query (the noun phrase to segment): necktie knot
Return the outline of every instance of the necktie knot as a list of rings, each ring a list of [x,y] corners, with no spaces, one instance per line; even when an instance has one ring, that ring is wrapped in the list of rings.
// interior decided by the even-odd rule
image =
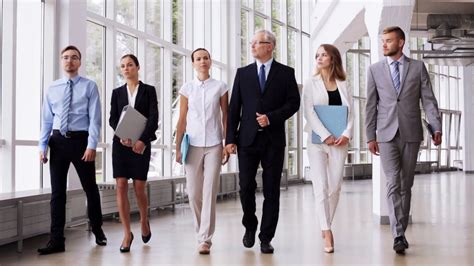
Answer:
[[[265,66],[263,63],[260,67],[259,76],[259,81],[260,89],[263,94],[264,91],[266,78],[265,71]]]

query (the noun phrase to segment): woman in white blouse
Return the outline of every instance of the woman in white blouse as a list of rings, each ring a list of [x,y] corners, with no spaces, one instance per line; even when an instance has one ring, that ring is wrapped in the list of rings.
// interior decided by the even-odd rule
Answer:
[[[344,165],[348,150],[348,143],[352,136],[353,120],[353,112],[352,93],[346,82],[346,75],[343,69],[341,57],[338,50],[335,46],[327,44],[322,44],[318,49],[316,55],[316,66],[315,74],[305,81],[303,89],[303,103],[304,113],[307,123],[304,130],[308,133],[308,138],[307,149],[310,166],[310,172],[316,203],[316,211],[322,232],[322,236],[325,240],[324,251],[328,253],[334,252],[334,240],[331,228],[332,221],[335,213],[341,188]],[[346,127],[341,136],[337,137],[332,135],[320,120],[317,114],[314,110],[314,105],[342,105],[347,106],[348,114]],[[319,135],[323,144],[313,144],[311,136],[312,131]]]
[[[177,126],[176,151],[176,162],[181,163],[181,141],[185,132],[188,134],[190,144],[184,165],[186,177],[187,190],[195,228],[199,245],[198,250],[200,254],[209,254],[212,243],[212,238],[215,228],[215,211],[221,166],[229,157],[223,149],[222,140],[225,134],[228,104],[228,90],[226,84],[210,77],[211,59],[210,54],[205,48],[198,48],[192,52],[191,58],[193,66],[197,73],[196,78],[183,85],[180,91],[180,112]]]

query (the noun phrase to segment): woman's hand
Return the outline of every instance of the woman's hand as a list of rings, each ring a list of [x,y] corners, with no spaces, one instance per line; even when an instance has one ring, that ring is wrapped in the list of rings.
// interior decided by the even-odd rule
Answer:
[[[177,147],[176,152],[176,162],[180,164],[182,164],[182,155],[180,147],[179,150]]]
[[[334,145],[335,141],[336,143],[336,138],[332,135],[331,135],[325,139],[324,142],[325,144],[329,146]]]
[[[120,139],[120,143],[124,146],[128,147],[132,147],[132,143],[131,139]]]
[[[224,148],[222,152],[222,157],[221,164],[224,165],[228,162],[230,155],[225,148]]]
[[[143,154],[144,151],[146,146],[145,143],[140,140],[137,140],[137,141],[134,145],[132,149],[133,151],[134,152],[138,154]]]
[[[348,144],[349,140],[346,136],[342,135],[335,141],[334,145],[337,146],[343,146]]]

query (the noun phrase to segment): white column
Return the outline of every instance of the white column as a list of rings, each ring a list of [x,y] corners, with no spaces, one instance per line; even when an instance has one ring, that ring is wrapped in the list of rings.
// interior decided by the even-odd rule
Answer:
[[[464,103],[464,108],[462,111],[462,126],[460,130],[464,132],[463,149],[462,148],[463,155],[463,170],[467,173],[474,173],[474,142],[470,141],[472,134],[474,130],[474,119],[468,119],[474,117],[474,69],[473,65],[468,67],[464,67],[464,72],[463,74],[464,78],[463,91],[464,95],[463,99]]]
[[[15,139],[15,114],[15,95],[16,65],[16,19],[17,1],[4,1],[3,6],[3,11],[2,53],[2,95],[0,108],[2,109],[2,137],[5,141],[4,145],[0,147],[0,159],[2,166],[0,174],[2,178],[0,178],[1,188],[0,192],[10,192],[14,190],[15,186],[14,182],[15,172],[15,151],[13,143]]]
[[[56,4],[57,28],[58,36],[57,41],[58,55],[65,46],[74,45],[81,51],[82,63],[79,74],[85,76],[85,62],[87,46],[86,42],[87,34],[87,29],[86,25],[87,17],[87,1],[65,0],[57,0]],[[69,189],[81,188],[81,184],[77,173],[74,167],[69,167]],[[58,67],[57,79],[64,75],[62,68]]]

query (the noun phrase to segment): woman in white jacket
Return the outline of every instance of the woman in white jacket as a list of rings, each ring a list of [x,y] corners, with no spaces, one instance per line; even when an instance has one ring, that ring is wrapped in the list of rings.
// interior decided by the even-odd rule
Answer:
[[[343,69],[342,64],[341,56],[338,50],[335,46],[327,44],[322,44],[318,49],[315,57],[317,66],[314,75],[305,81],[303,89],[303,101],[304,115],[307,122],[304,130],[309,133],[308,138],[307,149],[310,166],[310,172],[316,203],[316,211],[322,232],[322,236],[325,240],[324,251],[328,253],[334,252],[334,240],[331,226],[337,205],[341,188],[344,165],[348,150],[348,143],[352,136],[353,120],[353,112],[352,93],[346,82],[346,75]],[[348,114],[346,127],[341,136],[337,137],[332,135],[319,118],[317,114],[314,110],[314,105],[342,105],[347,106]],[[322,144],[312,144],[311,131],[313,131],[321,137]]]

